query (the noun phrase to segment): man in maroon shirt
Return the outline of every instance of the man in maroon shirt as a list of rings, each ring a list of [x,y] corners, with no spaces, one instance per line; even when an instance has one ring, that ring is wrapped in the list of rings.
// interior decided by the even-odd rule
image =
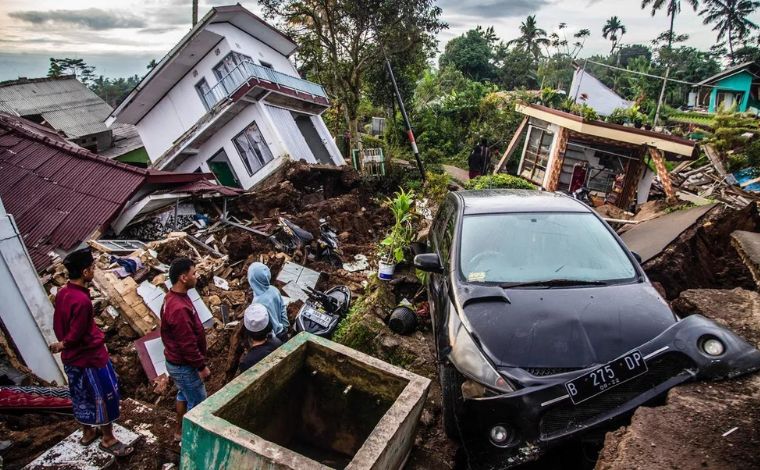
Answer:
[[[176,399],[177,425],[174,438],[177,443],[181,441],[182,421],[184,414],[205,399],[207,395],[203,381],[211,375],[206,363],[206,342],[205,331],[196,311],[187,293],[191,289],[195,287],[197,281],[194,264],[189,258],[178,258],[171,263],[169,275],[172,286],[165,298],[161,315],[161,332],[167,371],[179,390]]]
[[[117,378],[105,346],[104,335],[94,322],[94,311],[87,286],[94,276],[94,261],[89,249],[74,251],[66,257],[63,262],[69,275],[69,282],[56,294],[54,316],[54,331],[59,342],[50,345],[50,350],[54,353],[62,352],[61,358],[67,375],[75,419],[84,426],[83,435],[80,443],[86,446],[92,444],[102,432],[100,448],[118,457],[127,456],[133,452],[133,448],[118,441],[113,434],[112,424],[119,416],[119,396]]]

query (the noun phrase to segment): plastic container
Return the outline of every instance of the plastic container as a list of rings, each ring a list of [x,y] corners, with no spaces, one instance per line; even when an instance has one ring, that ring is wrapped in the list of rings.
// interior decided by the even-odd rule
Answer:
[[[388,281],[392,279],[395,269],[395,263],[387,263],[379,260],[378,273],[378,278],[381,280]]]
[[[408,307],[404,306],[400,306],[395,308],[392,312],[388,322],[391,330],[398,334],[405,335],[412,333],[416,330],[418,320],[415,311]]]

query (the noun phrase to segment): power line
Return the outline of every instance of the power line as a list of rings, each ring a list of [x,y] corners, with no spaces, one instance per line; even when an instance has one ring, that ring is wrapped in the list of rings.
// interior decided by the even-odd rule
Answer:
[[[622,68],[598,62],[588,59],[586,59],[587,62],[604,67],[620,71],[634,74],[658,79],[665,80],[665,77],[637,71]],[[671,82],[689,85],[694,86],[709,87],[714,88],[718,86],[713,85],[709,85],[689,82],[685,81],[668,78],[667,80]]]

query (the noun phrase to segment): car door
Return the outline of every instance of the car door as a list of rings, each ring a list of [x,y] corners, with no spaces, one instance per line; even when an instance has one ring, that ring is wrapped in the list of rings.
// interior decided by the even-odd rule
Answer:
[[[451,199],[447,199],[440,211],[437,219],[433,227],[432,247],[434,253],[438,254],[444,269],[444,274],[430,273],[429,290],[429,298],[432,324],[437,338],[446,332],[439,331],[445,323],[449,301],[449,274],[451,263],[451,248],[453,240],[456,217],[456,206]]]

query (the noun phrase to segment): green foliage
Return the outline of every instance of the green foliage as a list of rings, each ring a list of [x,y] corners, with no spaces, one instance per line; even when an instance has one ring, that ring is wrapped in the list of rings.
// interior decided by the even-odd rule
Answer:
[[[760,122],[753,115],[731,112],[722,112],[715,115],[713,128],[715,133],[707,140],[725,159],[730,172],[742,169],[748,166],[756,166],[760,161],[760,147],[757,143],[760,135]],[[752,137],[747,137],[747,132]]]
[[[597,112],[591,107],[585,103],[572,103],[569,107],[568,111],[581,117],[585,120],[590,121],[599,120],[600,118]]]
[[[431,206],[439,206],[449,191],[449,186],[451,179],[449,175],[445,173],[435,173],[428,171],[426,175],[426,182],[423,190],[423,194],[428,200]]]
[[[441,68],[449,66],[453,67],[460,71],[467,77],[474,80],[491,80],[495,75],[495,66],[493,65],[494,49],[497,39],[493,27],[484,29],[478,25],[475,29],[470,30],[448,42],[443,53],[440,57],[439,62]]]
[[[86,64],[83,59],[61,58],[62,59],[53,58],[49,58],[50,63],[47,77],[59,77],[69,75],[74,75],[78,80],[87,85],[94,79],[94,73],[95,67]]]
[[[693,124],[702,127],[713,128],[715,124],[714,116],[696,112],[675,112],[667,116],[668,122],[687,124]]]
[[[644,123],[648,121],[647,116],[640,112],[640,108],[638,105],[634,105],[629,108],[617,108],[606,118],[607,122],[618,124],[623,124],[627,123],[638,124]]]
[[[535,189],[535,186],[523,178],[506,174],[498,174],[494,175],[488,175],[482,176],[472,179],[465,183],[465,189],[478,190],[502,188],[509,189]]]
[[[412,240],[414,233],[413,228],[414,208],[414,193],[410,191],[406,191],[402,188],[399,188],[399,192],[395,193],[393,198],[386,198],[386,204],[394,218],[394,224],[387,236],[380,243],[380,247],[381,259],[390,262],[399,263],[404,260],[404,250],[408,247]]]

